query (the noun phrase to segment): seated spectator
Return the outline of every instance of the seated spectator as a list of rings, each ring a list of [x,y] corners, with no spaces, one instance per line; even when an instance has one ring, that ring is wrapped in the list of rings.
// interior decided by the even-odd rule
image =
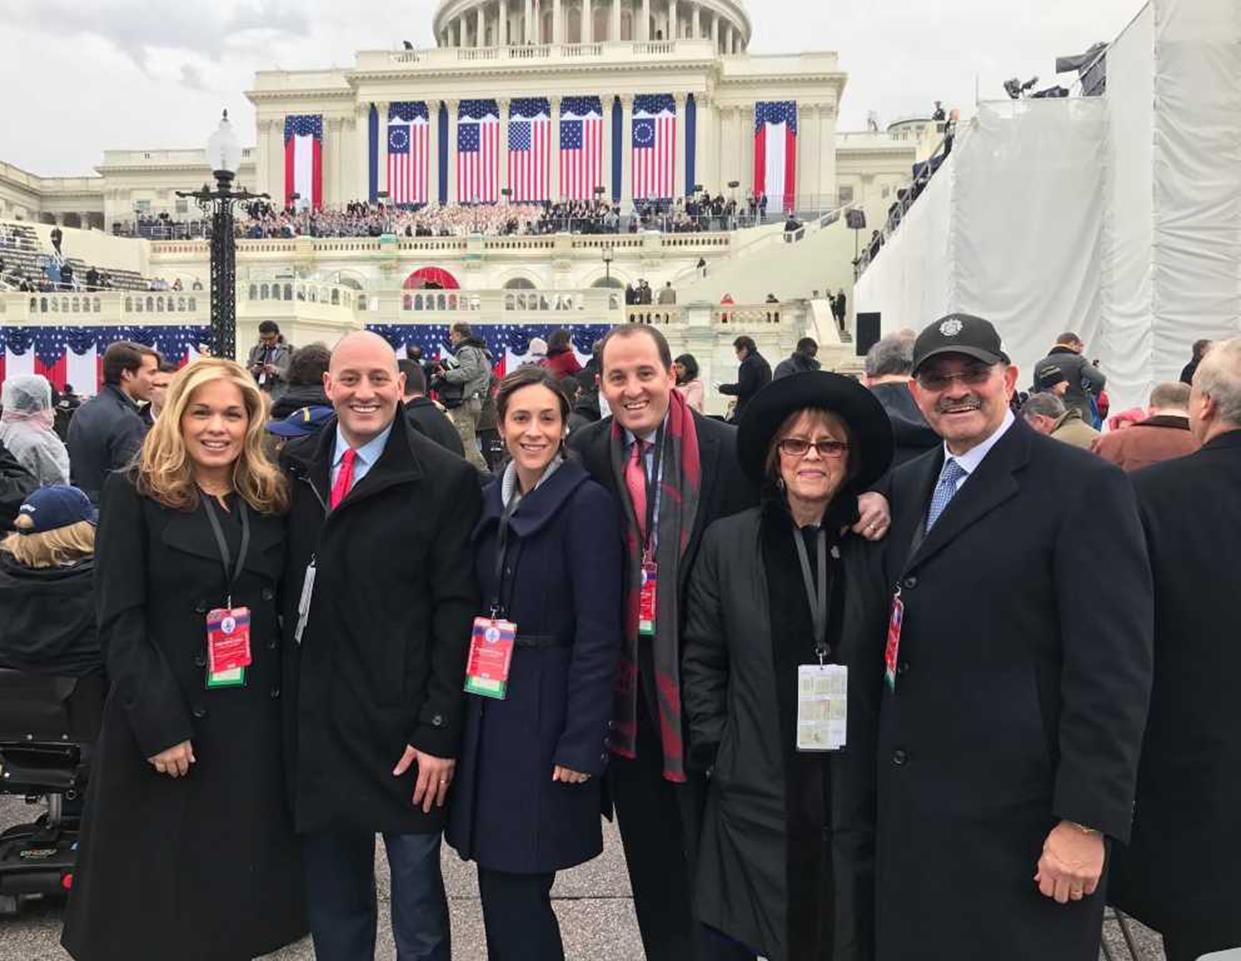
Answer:
[[[1185,456],[1196,451],[1200,447],[1191,432],[1188,410],[1191,390],[1187,384],[1177,382],[1161,384],[1152,391],[1147,419],[1132,425],[1131,429],[1109,433],[1098,437],[1091,448],[1096,454],[1130,472],[1164,461]]]
[[[15,523],[17,530],[0,542],[0,665],[34,673],[78,677],[102,673],[103,663],[95,616],[93,582],[96,511],[84,492],[69,486],[47,486],[34,491],[22,506]]]
[[[1020,414],[1034,430],[1070,445],[1089,450],[1096,439],[1100,436],[1098,431],[1086,424],[1077,408],[1066,407],[1061,398],[1049,393],[1035,393],[1021,406]]]
[[[301,409],[311,407],[331,407],[324,390],[324,377],[330,364],[330,350],[322,343],[316,342],[294,350],[290,358],[287,373],[287,386],[281,395],[275,398],[271,412],[272,419],[280,420]]]
[[[544,365],[558,381],[564,377],[575,375],[582,370],[582,366],[575,353],[570,332],[564,328],[554,332],[548,341]]]
[[[14,458],[34,476],[40,486],[69,484],[70,463],[67,448],[54,429],[56,413],[53,404],[52,389],[47,379],[39,375],[13,375],[4,380],[2,392],[2,411],[0,415],[0,441]]]
[[[464,458],[464,447],[461,437],[445,409],[427,396],[427,384],[424,370],[418,362],[408,359],[400,359],[397,368],[405,376],[403,401],[406,418],[413,427],[429,439],[459,456]]]

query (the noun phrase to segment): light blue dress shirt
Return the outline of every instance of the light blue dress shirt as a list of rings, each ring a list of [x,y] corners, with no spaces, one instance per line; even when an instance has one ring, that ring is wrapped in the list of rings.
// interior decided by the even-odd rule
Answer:
[[[355,450],[353,486],[357,486],[382,455],[392,429],[392,424],[389,427],[363,446]],[[345,451],[350,447],[338,424],[336,432],[334,456],[331,473],[331,487],[335,488]]]

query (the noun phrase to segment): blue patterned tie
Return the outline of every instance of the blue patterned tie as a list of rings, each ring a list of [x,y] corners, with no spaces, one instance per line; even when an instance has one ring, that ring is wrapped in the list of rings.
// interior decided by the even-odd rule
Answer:
[[[956,494],[958,481],[967,476],[967,472],[955,460],[950,458],[946,462],[940,476],[939,481],[933,493],[928,513],[926,528],[928,534]]]

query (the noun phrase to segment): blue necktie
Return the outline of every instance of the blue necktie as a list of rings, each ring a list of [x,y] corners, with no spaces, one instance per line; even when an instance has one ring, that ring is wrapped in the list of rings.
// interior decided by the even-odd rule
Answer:
[[[926,529],[929,533],[957,492],[958,481],[967,476],[967,472],[953,459],[949,458],[946,462],[941,473],[939,481],[933,493],[928,513]]]

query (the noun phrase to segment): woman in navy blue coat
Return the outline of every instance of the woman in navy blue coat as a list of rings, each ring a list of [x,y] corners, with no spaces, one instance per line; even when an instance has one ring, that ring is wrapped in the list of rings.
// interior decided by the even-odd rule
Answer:
[[[554,961],[565,956],[549,895],[556,871],[589,861],[601,852],[601,782],[608,758],[607,740],[622,630],[621,541],[613,497],[563,452],[570,404],[554,378],[542,368],[529,367],[506,377],[496,397],[500,430],[512,460],[499,481],[490,487],[474,541],[485,616],[514,622],[517,635],[504,699],[469,694],[465,731],[454,783],[447,838],[465,860],[476,860],[490,961]]]

